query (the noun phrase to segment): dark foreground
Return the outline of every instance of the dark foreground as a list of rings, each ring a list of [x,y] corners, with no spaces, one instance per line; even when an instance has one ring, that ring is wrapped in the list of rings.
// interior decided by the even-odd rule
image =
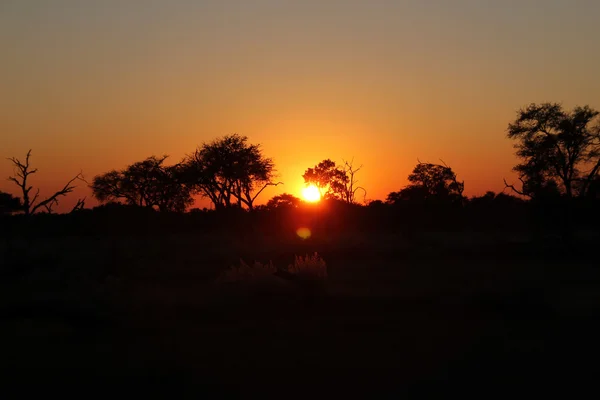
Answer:
[[[369,395],[413,393],[421,394],[474,391],[484,397],[525,388],[538,394],[562,387],[571,391],[594,385],[597,375],[596,343],[600,337],[600,270],[591,245],[567,250],[553,244],[533,245],[522,239],[491,244],[476,235],[466,238],[445,234],[410,244],[397,237],[347,237],[336,240],[283,241],[272,239],[230,241],[223,238],[193,237],[86,239],[65,238],[13,243],[5,251],[0,297],[2,385],[19,384],[21,390],[36,390],[49,385],[70,390],[82,385],[97,391],[124,386],[141,393],[178,395],[216,389],[218,394],[247,394],[256,389],[268,389],[283,397]],[[284,285],[264,294],[236,287],[217,288],[212,282],[217,273],[241,257],[283,264],[292,262],[294,254],[318,251],[329,265],[329,278],[324,284],[310,286]]]

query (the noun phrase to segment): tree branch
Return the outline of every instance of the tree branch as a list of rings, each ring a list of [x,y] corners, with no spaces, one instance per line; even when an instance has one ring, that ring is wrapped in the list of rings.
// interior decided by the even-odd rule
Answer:
[[[72,209],[70,213],[84,209],[86,197],[82,198],[84,199],[78,199],[77,203],[76,204]]]
[[[31,212],[32,214],[36,212],[39,208],[44,207],[48,204],[59,202],[57,199],[62,196],[66,196],[69,192],[70,194],[76,186],[72,185],[73,182],[77,180],[82,180],[81,172],[74,177],[66,183],[62,189],[56,192],[51,196],[35,205],[33,201],[31,204],[32,207]],[[36,196],[34,199],[37,198],[37,193]]]
[[[503,193],[508,187],[516,193],[522,196],[531,197],[531,195],[526,194],[521,190],[520,192],[513,184],[509,185],[506,181],[506,179],[503,179],[505,186]],[[522,178],[520,176],[519,179],[524,185],[524,182]]]
[[[251,200],[253,203],[254,201],[266,187],[271,186],[277,186],[281,184],[285,184],[282,182],[273,183],[271,182],[267,182],[255,195]]]

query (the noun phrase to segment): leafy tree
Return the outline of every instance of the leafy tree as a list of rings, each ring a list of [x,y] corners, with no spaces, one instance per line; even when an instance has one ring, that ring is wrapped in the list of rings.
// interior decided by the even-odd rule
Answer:
[[[388,195],[387,200],[388,203],[396,203],[402,201],[427,202],[433,201],[450,203],[463,201],[464,182],[459,182],[454,172],[449,166],[436,164],[419,162],[408,178],[410,184],[399,192],[393,192]]]
[[[259,145],[248,144],[248,137],[232,134],[202,145],[191,155],[187,157],[182,168],[187,183],[198,193],[210,199],[216,209],[235,207],[252,209],[256,199],[266,187],[281,184],[281,182],[273,182],[275,172],[273,160],[264,156]]]
[[[386,203],[391,204],[398,204],[402,202],[424,202],[427,197],[427,191],[423,187],[410,185],[398,191],[389,193],[386,198]]]
[[[287,193],[283,193],[283,194],[275,196],[267,202],[266,207],[267,209],[288,208],[296,208],[302,203],[301,199],[297,197]]]
[[[335,196],[335,188],[340,186],[346,178],[339,168],[337,168],[336,163],[329,159],[327,159],[322,161],[313,168],[308,168],[303,175],[303,178],[307,186],[310,185],[314,185],[319,190],[321,197],[325,198],[331,196]]]
[[[8,178],[8,179],[16,184],[20,189],[22,193],[21,208],[26,215],[31,215],[43,208],[49,213],[52,213],[53,207],[59,203],[59,198],[63,197],[72,192],[76,187],[73,183],[77,180],[85,181],[81,172],[67,182],[60,190],[43,200],[38,201],[39,195],[39,189],[37,189],[35,195],[31,196],[32,186],[30,186],[28,181],[31,176],[39,170],[31,167],[30,162],[31,150],[26,154],[25,163],[14,157],[7,159],[13,163],[14,171],[14,175]],[[79,209],[84,202],[80,199],[74,209]]]
[[[20,199],[8,193],[0,191],[0,215],[6,214],[10,214],[14,212],[21,211],[23,208]]]
[[[518,111],[516,120],[508,125],[508,138],[518,141],[515,145],[517,155],[522,161],[513,168],[518,174],[523,188],[517,189],[514,185],[504,184],[519,194],[531,197],[554,193],[563,193],[568,199],[576,196],[585,197],[600,171],[600,125],[597,121],[598,111],[592,109],[588,106],[576,107],[570,112],[564,111],[561,105],[556,103],[544,103],[542,104],[531,104],[527,107]]]
[[[120,171],[114,170],[95,177],[91,186],[94,196],[101,202],[124,201],[128,204],[146,207],[157,208],[161,211],[183,212],[193,201],[190,188],[184,184],[181,178],[181,165],[165,166],[164,162],[168,156],[157,157],[152,156],[142,161],[135,163]]]
[[[366,190],[362,187],[357,185],[358,181],[355,176],[358,171],[362,169],[362,165],[357,168],[353,167],[353,161],[344,161],[343,167],[337,166],[335,162],[329,159],[322,161],[313,168],[308,168],[303,175],[304,180],[306,185],[313,185],[318,188],[322,198],[334,198],[351,204],[355,202],[357,190],[362,190],[366,194]]]

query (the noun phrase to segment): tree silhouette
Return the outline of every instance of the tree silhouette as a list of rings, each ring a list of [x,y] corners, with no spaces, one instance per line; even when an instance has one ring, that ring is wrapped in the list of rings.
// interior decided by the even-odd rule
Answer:
[[[335,162],[328,159],[322,161],[313,168],[308,168],[303,175],[304,180],[306,185],[313,185],[318,188],[322,198],[335,198],[351,204],[355,202],[356,194],[358,190],[362,190],[366,194],[366,190],[362,187],[357,185],[358,181],[355,176],[358,171],[362,169],[362,165],[356,168],[353,165],[353,161],[344,161],[344,167],[337,166]]]
[[[10,214],[14,212],[21,211],[23,207],[19,198],[15,197],[11,194],[0,191],[0,215],[6,214]]]
[[[408,178],[410,184],[400,191],[388,194],[386,202],[394,204],[401,201],[424,202],[429,202],[433,201],[443,203],[463,202],[464,182],[459,182],[454,172],[449,166],[436,164],[419,162]]]
[[[42,201],[38,201],[39,195],[39,189],[37,189],[35,195],[31,196],[31,192],[33,187],[29,185],[28,180],[32,175],[38,172],[38,169],[32,168],[30,165],[31,150],[29,150],[26,156],[25,162],[21,162],[18,158],[8,158],[13,163],[14,169],[14,175],[8,178],[8,179],[16,184],[20,189],[22,193],[22,209],[26,215],[31,215],[43,207],[48,213],[52,213],[53,206],[59,204],[59,198],[63,197],[72,192],[76,188],[73,184],[76,180],[80,180],[85,181],[81,172],[66,183],[62,189],[56,192]]]
[[[297,197],[287,193],[283,193],[272,198],[267,202],[266,207],[267,209],[286,208],[296,208],[302,203],[301,199]]]
[[[336,163],[329,159],[327,159],[322,161],[313,168],[308,168],[303,175],[304,180],[306,185],[314,185],[319,190],[321,197],[325,198],[334,194],[333,188],[336,184],[336,181],[345,180],[345,175],[336,167]],[[339,187],[339,181],[337,184]]]
[[[410,185],[398,191],[389,193],[386,198],[386,203],[391,204],[398,204],[402,202],[410,202],[423,203],[427,198],[427,190],[420,186]]]
[[[281,182],[273,182],[275,170],[272,158],[265,158],[259,145],[248,144],[248,137],[234,134],[204,144],[184,160],[183,171],[187,183],[198,193],[210,199],[216,209],[235,207],[252,209],[256,199],[266,187],[281,184]]]
[[[508,125],[508,138],[518,141],[515,145],[517,156],[523,161],[513,168],[517,172],[523,188],[519,189],[505,182],[506,187],[521,195],[530,197],[549,192],[559,192],[570,198],[577,196],[584,197],[600,171],[600,126],[597,122],[598,111],[594,110],[587,106],[574,108],[571,112],[564,111],[561,105],[556,103],[545,103],[541,104],[531,104],[527,107],[518,111],[516,120]]]
[[[152,156],[142,161],[135,163],[120,171],[115,170],[95,177],[91,186],[94,195],[101,203],[124,200],[127,204],[145,207],[157,208],[161,211],[183,212],[193,201],[190,188],[181,182],[181,165],[167,166],[163,165],[168,156],[157,157]]]

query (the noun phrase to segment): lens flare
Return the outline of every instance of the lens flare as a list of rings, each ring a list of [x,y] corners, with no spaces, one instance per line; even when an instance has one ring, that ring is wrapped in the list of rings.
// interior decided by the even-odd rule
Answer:
[[[303,227],[298,229],[297,230],[296,232],[299,237],[303,239],[308,239],[311,235],[311,231],[309,228]]]

